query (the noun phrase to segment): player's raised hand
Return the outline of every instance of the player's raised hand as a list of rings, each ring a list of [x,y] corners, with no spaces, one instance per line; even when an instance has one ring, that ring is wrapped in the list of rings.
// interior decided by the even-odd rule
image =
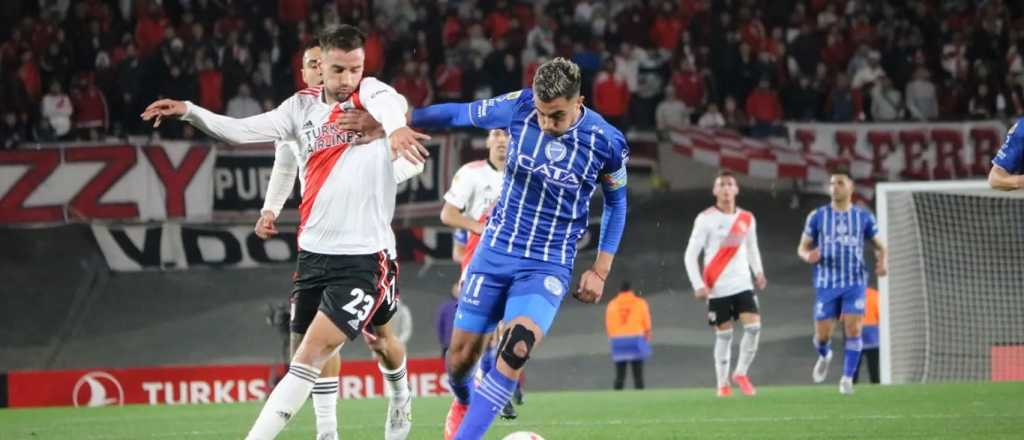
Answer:
[[[766,287],[768,282],[764,274],[762,273],[758,273],[755,277],[755,286],[756,286],[758,290],[765,290]]]
[[[384,137],[385,133],[381,124],[372,117],[368,112],[362,110],[355,109],[342,112],[335,122],[341,129],[355,131],[361,134],[356,144],[364,144]]]
[[[153,128],[159,127],[163,119],[176,118],[183,116],[187,110],[187,106],[183,101],[179,101],[168,99],[162,99],[154,102],[148,106],[140,116],[145,121],[154,120]]]
[[[265,240],[279,233],[275,225],[276,217],[272,211],[263,211],[255,226],[255,232],[257,236]]]
[[[389,137],[389,143],[396,156],[400,155],[415,164],[424,163],[430,152],[419,142],[429,140],[430,136],[415,131],[408,127],[403,127],[394,131]]]
[[[603,295],[603,291],[605,280],[592,269],[588,269],[581,277],[579,287],[573,296],[582,302],[591,304],[598,303]]]
[[[706,287],[702,287],[696,290],[695,290],[693,294],[696,299],[701,300],[706,300],[709,296],[709,289]]]

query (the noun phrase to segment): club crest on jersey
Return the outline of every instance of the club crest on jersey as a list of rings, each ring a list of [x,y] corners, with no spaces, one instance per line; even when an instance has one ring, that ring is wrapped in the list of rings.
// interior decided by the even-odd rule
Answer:
[[[567,152],[567,147],[560,142],[556,141],[551,141],[546,144],[545,150],[545,155],[551,163],[557,162],[562,160],[566,156]]]
[[[552,295],[557,296],[561,296],[564,289],[561,281],[557,278],[553,276],[547,276],[544,280],[544,286]]]
[[[526,155],[517,155],[517,166],[531,172],[539,174],[544,176],[547,183],[557,186],[569,189],[577,189],[580,185],[580,178],[568,170],[549,163],[538,163],[533,157]]]

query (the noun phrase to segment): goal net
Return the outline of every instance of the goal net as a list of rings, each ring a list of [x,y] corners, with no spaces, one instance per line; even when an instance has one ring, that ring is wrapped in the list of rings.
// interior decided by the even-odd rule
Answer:
[[[883,383],[908,383],[962,381],[1024,380],[1024,191],[1004,192],[991,190],[984,180],[881,184],[877,186],[878,218],[881,237],[889,247],[888,276],[879,280],[880,298],[881,370]]]

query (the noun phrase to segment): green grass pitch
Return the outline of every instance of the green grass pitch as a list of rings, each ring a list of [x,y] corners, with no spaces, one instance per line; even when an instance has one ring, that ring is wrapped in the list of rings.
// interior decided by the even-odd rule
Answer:
[[[534,431],[549,439],[861,439],[1024,439],[1024,382],[890,386],[858,385],[855,396],[839,396],[836,386],[762,387],[753,399],[738,394],[719,400],[711,389],[624,391],[527,393],[526,405],[519,407],[520,418],[514,421],[497,421],[486,438],[497,439],[518,430]],[[181,406],[134,406],[82,409],[71,408],[0,410],[0,439],[241,439],[260,410],[260,403]],[[385,400],[339,401],[340,435],[346,439],[382,438]],[[410,439],[441,439],[443,418],[451,399],[447,397],[417,399],[414,403],[414,426]],[[279,439],[313,439],[315,435],[311,404],[307,403]]]

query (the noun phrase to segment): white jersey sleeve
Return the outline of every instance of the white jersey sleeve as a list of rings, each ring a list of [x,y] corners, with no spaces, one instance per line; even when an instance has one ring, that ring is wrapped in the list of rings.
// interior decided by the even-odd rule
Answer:
[[[451,186],[444,196],[445,201],[461,211],[466,209],[473,194],[474,183],[471,174],[472,174],[468,167],[463,165],[456,173],[452,180]]]
[[[703,213],[696,217],[691,235],[687,244],[684,256],[685,267],[692,286],[695,291],[706,286],[705,285],[699,263],[699,255],[704,248],[707,241],[708,232],[704,222],[705,217]]]
[[[364,79],[360,85],[360,97],[362,106],[375,119],[380,122],[387,136],[391,135],[394,131],[407,125],[406,114],[408,106],[404,98],[392,87],[374,78],[369,77]]]
[[[759,248],[756,228],[757,224],[756,219],[752,217],[751,224],[746,239],[746,247],[749,266],[754,274],[763,274],[763,267]]]
[[[393,160],[394,177],[396,184],[400,184],[405,181],[423,172],[425,168],[424,163],[415,164],[402,157]]]
[[[298,162],[287,142],[277,142],[275,146],[275,158],[261,212],[270,211],[277,217],[291,193],[298,173]]]
[[[296,125],[294,119],[298,113],[296,109],[297,95],[293,95],[274,110],[249,117],[240,119],[217,114],[186,100],[186,112],[181,118],[210,136],[234,144],[241,144],[294,139],[296,135]]]

